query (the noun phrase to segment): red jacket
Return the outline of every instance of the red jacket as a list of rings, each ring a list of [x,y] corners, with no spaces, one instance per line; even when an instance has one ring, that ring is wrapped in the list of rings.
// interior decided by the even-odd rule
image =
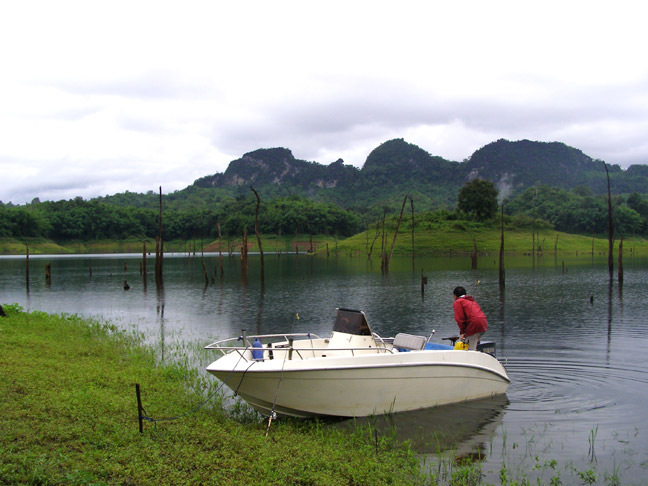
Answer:
[[[467,336],[486,331],[488,326],[487,320],[481,309],[472,296],[464,296],[456,299],[453,304],[454,312],[454,316],[461,333]]]

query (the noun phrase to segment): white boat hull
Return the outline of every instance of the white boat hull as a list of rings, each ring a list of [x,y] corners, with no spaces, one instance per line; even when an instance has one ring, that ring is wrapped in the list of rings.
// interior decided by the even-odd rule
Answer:
[[[216,376],[262,414],[268,415],[274,412],[280,415],[307,417],[320,415],[356,417],[385,413],[407,411],[492,396],[505,393],[510,381],[503,366],[492,355],[474,351],[423,350],[408,352],[375,352],[352,356],[313,357],[304,359],[282,359],[280,354],[276,359],[260,361],[248,360],[245,353],[230,352],[207,367],[207,371]]]

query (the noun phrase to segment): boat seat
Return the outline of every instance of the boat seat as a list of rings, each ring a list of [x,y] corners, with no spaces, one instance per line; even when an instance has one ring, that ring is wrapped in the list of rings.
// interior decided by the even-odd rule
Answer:
[[[420,350],[424,349],[427,339],[426,337],[422,336],[413,335],[404,333],[399,333],[394,337],[393,347],[400,349],[411,350]]]

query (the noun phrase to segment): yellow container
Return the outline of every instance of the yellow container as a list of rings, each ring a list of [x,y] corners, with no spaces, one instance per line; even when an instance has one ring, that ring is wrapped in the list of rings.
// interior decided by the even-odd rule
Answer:
[[[454,350],[468,350],[468,343],[466,343],[460,340],[459,340],[455,343]]]

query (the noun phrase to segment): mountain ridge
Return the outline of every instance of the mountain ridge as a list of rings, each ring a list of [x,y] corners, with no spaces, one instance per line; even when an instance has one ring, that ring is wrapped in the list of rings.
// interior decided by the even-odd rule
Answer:
[[[514,196],[535,185],[540,184],[569,189],[582,185],[595,193],[603,193],[608,189],[604,163],[593,159],[577,149],[560,142],[542,142],[526,140],[511,141],[500,139],[483,146],[462,162],[451,161],[431,154],[416,145],[398,138],[384,142],[370,152],[361,168],[347,165],[341,158],[328,165],[296,159],[289,149],[281,147],[254,150],[231,162],[225,172],[199,178],[190,187],[230,189],[234,193],[249,192],[250,184],[267,196],[293,194],[339,204],[344,207],[368,206],[380,199],[392,199],[398,194],[415,192],[423,197],[423,207],[430,208],[454,205],[459,187],[476,177],[492,181],[504,197]],[[648,166],[634,165],[624,171],[617,165],[607,165],[613,191],[648,193]]]

